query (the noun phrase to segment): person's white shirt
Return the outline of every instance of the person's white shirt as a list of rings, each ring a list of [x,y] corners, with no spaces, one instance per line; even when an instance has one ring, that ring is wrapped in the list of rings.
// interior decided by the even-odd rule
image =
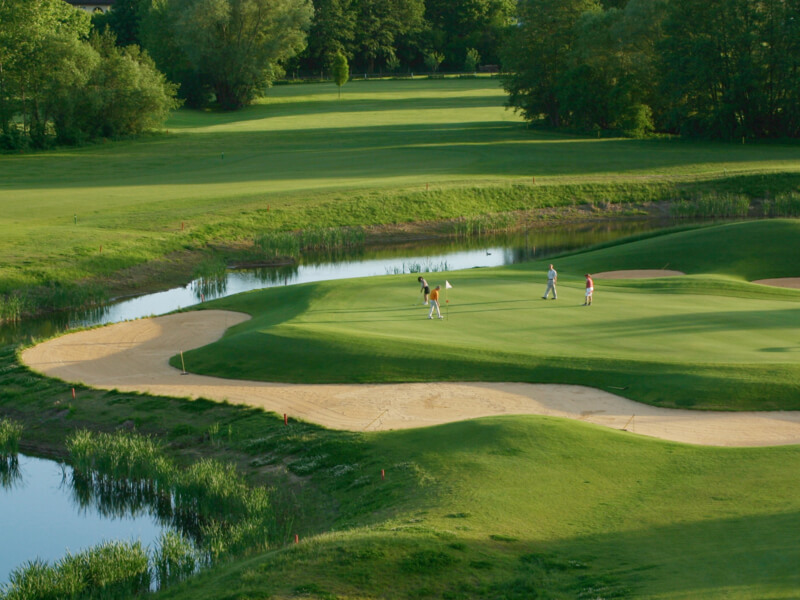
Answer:
[[[555,269],[551,268],[548,272],[548,279],[551,280],[555,281],[556,277],[557,277],[557,273]]]

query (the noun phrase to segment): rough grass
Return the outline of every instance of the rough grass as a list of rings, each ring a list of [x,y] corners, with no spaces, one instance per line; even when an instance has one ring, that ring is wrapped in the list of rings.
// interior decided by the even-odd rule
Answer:
[[[328,282],[261,291],[219,300],[212,306],[250,313],[253,319],[233,329],[217,343],[183,354],[190,370],[224,377],[297,382],[387,382],[457,380],[546,382],[581,384],[602,389],[614,388],[632,399],[663,406],[743,410],[800,409],[800,368],[797,363],[800,292],[750,284],[749,279],[798,275],[794,249],[800,232],[799,221],[784,220],[732,224],[683,230],[558,259],[560,300],[543,302],[545,264],[527,263],[507,268],[472,270],[436,275],[432,285],[448,280],[455,286],[441,297],[447,318],[443,323],[426,320],[427,310],[412,303],[417,279],[412,275]],[[648,280],[597,281],[594,306],[582,307],[585,271],[667,267],[689,273],[685,277]]]

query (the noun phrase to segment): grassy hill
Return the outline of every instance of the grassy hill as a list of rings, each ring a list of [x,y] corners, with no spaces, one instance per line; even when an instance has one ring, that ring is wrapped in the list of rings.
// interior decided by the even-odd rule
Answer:
[[[262,102],[235,114],[179,110],[169,120],[166,132],[137,140],[105,143],[82,148],[0,157],[0,257],[0,294],[53,280],[63,284],[89,279],[116,290],[131,291],[160,277],[188,277],[190,257],[209,245],[247,246],[259,232],[319,226],[387,224],[436,220],[573,203],[666,200],[697,193],[728,191],[764,196],[797,189],[800,178],[800,148],[791,144],[741,145],[664,140],[600,139],[533,131],[503,105],[505,98],[497,79],[352,82],[339,101],[334,84],[278,86]]]
[[[800,235],[800,220],[778,220],[740,223],[681,231],[567,256],[556,262],[559,273],[559,301],[542,301],[546,264],[524,263],[513,267],[430,274],[431,285],[444,284],[445,278],[454,285],[442,302],[447,317],[443,322],[427,320],[427,309],[421,306],[416,275],[391,276],[268,289],[223,299],[206,305],[249,313],[255,318],[230,330],[218,343],[185,354],[190,370],[223,377],[296,382],[365,382],[471,380],[575,383],[615,390],[635,400],[663,406],[723,409],[800,409],[800,367],[797,363],[800,292],[751,284],[747,279],[798,275],[794,252]],[[689,274],[683,277],[646,280],[597,280],[594,306],[582,307],[585,271],[662,267],[666,265]]]
[[[800,465],[800,449],[793,447],[750,449],[702,448],[662,442],[580,423],[540,417],[500,417],[424,429],[361,435],[331,433],[327,444],[292,429],[267,433],[260,450],[273,458],[292,446],[301,455],[292,459],[293,468],[332,493],[329,509],[337,507],[342,515],[329,532],[301,538],[300,543],[217,568],[158,596],[173,599],[316,598],[320,599],[423,598],[501,599],[656,598],[794,598],[800,581],[796,567],[800,552],[795,533],[800,523],[800,497],[794,473]]]

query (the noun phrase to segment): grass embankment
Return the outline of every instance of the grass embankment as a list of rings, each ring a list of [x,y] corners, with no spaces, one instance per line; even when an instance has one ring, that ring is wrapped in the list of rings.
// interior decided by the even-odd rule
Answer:
[[[723,193],[765,198],[798,190],[800,150],[796,145],[734,145],[664,140],[598,139],[532,131],[503,106],[505,97],[496,80],[460,80],[354,82],[339,101],[333,84],[277,87],[260,103],[234,115],[178,110],[169,121],[167,133],[137,140],[29,155],[0,157],[0,257],[0,297],[27,289],[22,307],[9,297],[0,302],[0,314],[92,303],[111,293],[129,293],[189,277],[198,252],[210,245],[246,250],[254,261],[264,254],[251,243],[264,233],[324,227],[380,225],[439,220],[589,203],[601,210],[607,203],[648,202]],[[96,282],[93,290],[74,282]]]
[[[218,343],[184,354],[188,369],[221,377],[298,382],[380,382],[468,380],[548,382],[580,384],[616,391],[636,400],[661,406],[743,410],[800,409],[800,372],[797,337],[800,326],[800,291],[749,284],[752,279],[800,275],[796,259],[800,220],[775,220],[690,229],[563,257],[557,263],[560,290],[558,302],[541,300],[547,266],[531,262],[507,268],[473,270],[434,275],[429,283],[443,285],[445,276],[455,287],[441,297],[447,320],[430,323],[420,301],[415,275],[328,282],[260,291],[222,299],[207,306],[250,313],[253,319],[230,330]],[[685,277],[644,280],[596,281],[595,304],[583,308],[584,273],[610,270],[663,268],[684,271]]]
[[[253,482],[273,482],[276,492],[294,490],[277,505],[292,508],[301,542],[219,566],[158,596],[171,599],[320,598],[471,598],[492,599],[632,597],[639,598],[793,598],[798,587],[800,504],[796,474],[800,466],[800,449],[793,447],[747,449],[705,448],[669,443],[580,423],[540,417],[500,417],[409,431],[374,433],[335,432],[292,421],[286,428],[280,418],[251,409],[208,402],[79,389],[73,402],[68,385],[27,373],[7,347],[0,356],[0,385],[4,390],[0,410],[27,424],[24,442],[57,450],[71,431],[89,426],[102,431],[135,426],[139,431],[159,436],[177,457],[215,456],[236,461]]]

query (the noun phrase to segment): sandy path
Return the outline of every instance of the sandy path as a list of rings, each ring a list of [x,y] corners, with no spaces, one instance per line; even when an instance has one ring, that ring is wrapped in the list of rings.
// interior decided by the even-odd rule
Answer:
[[[230,380],[192,374],[184,375],[168,365],[169,356],[219,340],[226,329],[250,318],[245,314],[223,311],[196,311],[117,324],[62,336],[23,351],[22,360],[34,370],[69,382],[78,382],[100,388],[178,397],[205,398],[251,405],[337,429],[360,431],[421,427],[479,417],[508,414],[536,414],[570,418],[669,440],[717,446],[762,446],[800,443],[800,412],[768,412],[724,413],[664,409],[640,404],[600,390],[580,386],[513,383],[446,383],[355,385],[297,385]]]
[[[755,280],[751,283],[796,289],[800,289],[800,277],[791,277],[787,278],[779,278]]]

